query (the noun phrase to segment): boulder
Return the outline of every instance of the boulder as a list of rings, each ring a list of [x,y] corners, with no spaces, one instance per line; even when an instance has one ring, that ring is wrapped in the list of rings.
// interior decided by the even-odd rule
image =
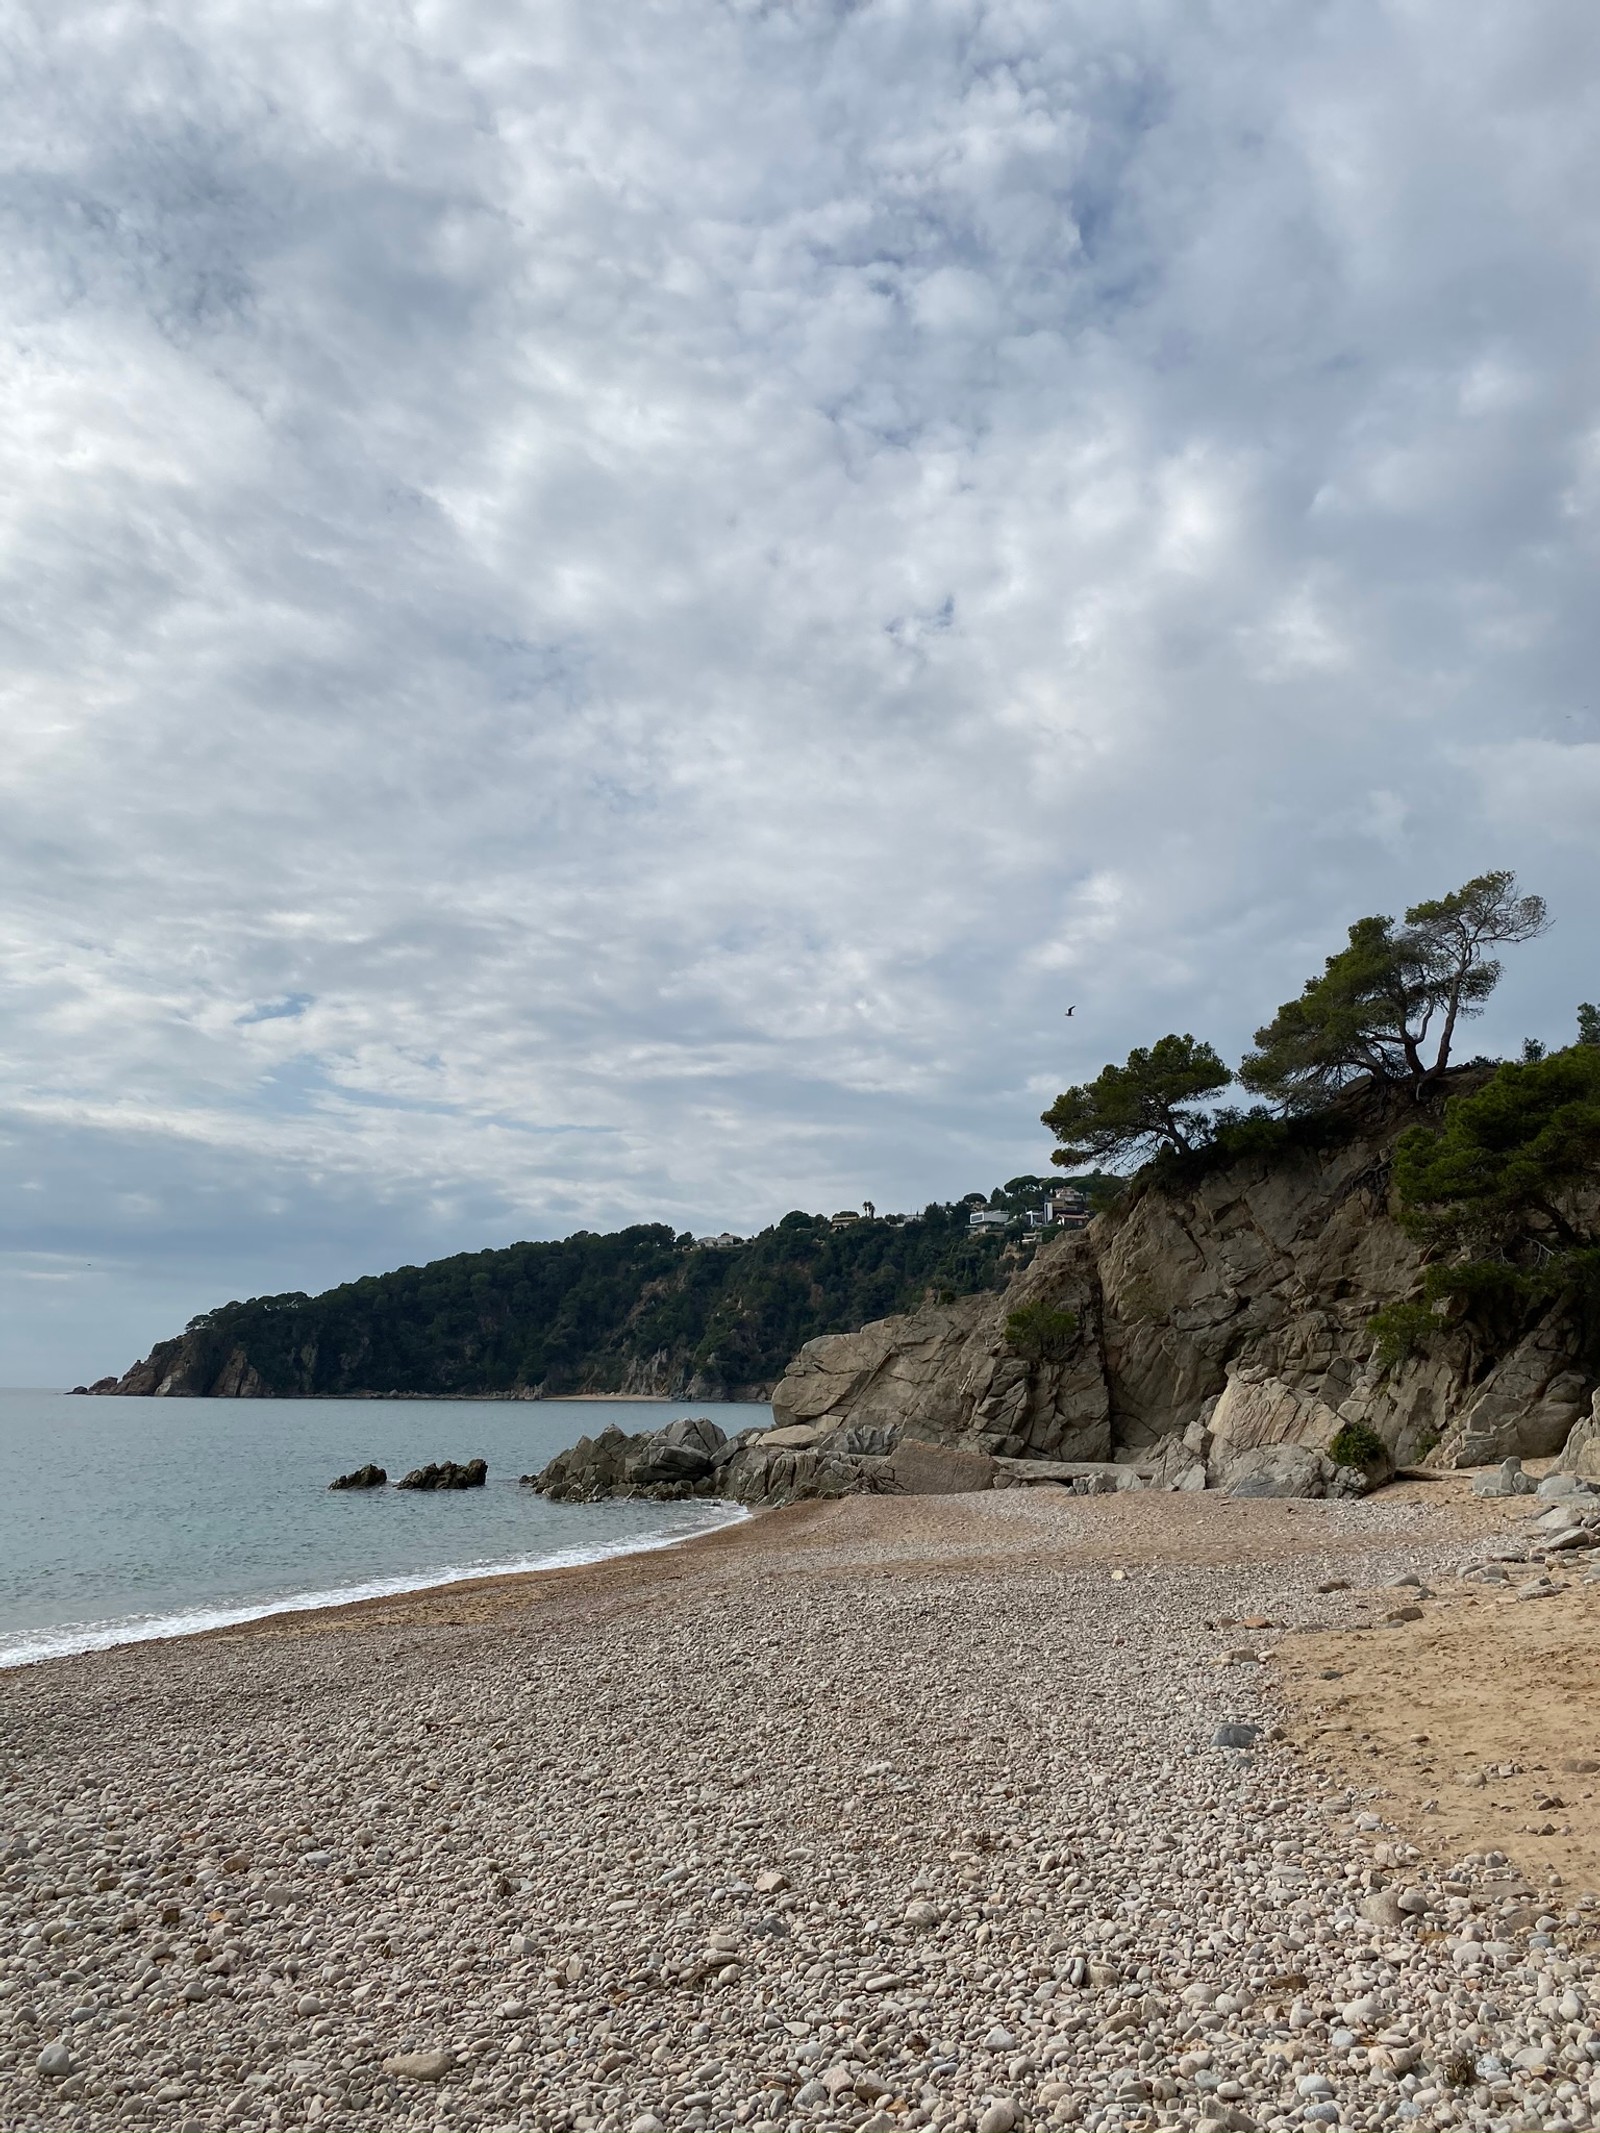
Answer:
[[[763,1445],[772,1450],[812,1450],[829,1435],[835,1425],[825,1421],[775,1426],[763,1434]]]
[[[937,1495],[981,1491],[997,1486],[998,1462],[988,1455],[954,1446],[943,1445],[910,1437],[899,1443],[887,1456],[885,1469],[877,1484],[882,1492],[913,1495]]]
[[[637,1441],[612,1424],[595,1439],[584,1435],[574,1446],[556,1455],[539,1473],[520,1476],[521,1482],[556,1501],[590,1501],[610,1495],[621,1482],[629,1448]]]
[[[1589,1414],[1574,1426],[1566,1442],[1560,1461],[1561,1470],[1580,1479],[1600,1484],[1600,1389],[1593,1394]]]
[[[1145,1485],[1137,1468],[1110,1462],[1035,1460],[1008,1457],[993,1461],[998,1471],[995,1486],[1000,1488],[1051,1485],[1061,1486],[1078,1495],[1099,1495],[1139,1489]]]
[[[460,1490],[484,1486],[487,1473],[486,1461],[480,1457],[461,1464],[451,1461],[438,1462],[410,1471],[395,1484],[399,1490],[436,1491]]]
[[[1203,1490],[1207,1486],[1206,1450],[1209,1444],[1209,1434],[1196,1424],[1184,1436],[1168,1435],[1139,1466],[1147,1487],[1172,1492],[1191,1492]],[[1197,1431],[1200,1442],[1193,1443],[1189,1440]]]
[[[695,1483],[708,1477],[712,1470],[712,1459],[708,1453],[692,1445],[665,1443],[653,1438],[638,1456],[630,1460],[626,1470],[627,1478],[632,1484],[645,1486],[664,1483]]]
[[[1535,1493],[1538,1498],[1558,1502],[1580,1501],[1588,1503],[1598,1494],[1596,1484],[1585,1480],[1574,1473],[1557,1469],[1548,1474],[1538,1482]]]
[[[707,1417],[681,1418],[657,1430],[629,1435],[613,1424],[594,1439],[586,1437],[550,1461],[539,1473],[521,1476],[522,1482],[557,1501],[595,1501],[622,1494],[675,1498],[723,1493],[715,1484],[717,1472],[731,1454],[727,1434]]]
[[[1501,1498],[1533,1494],[1535,1490],[1534,1480],[1522,1469],[1520,1458],[1511,1455],[1490,1471],[1477,1476],[1474,1483],[1474,1495],[1486,1498]]]
[[[369,1463],[336,1478],[329,1485],[330,1490],[368,1490],[386,1485],[388,1478],[386,1471],[383,1467],[373,1463]]]
[[[1321,1453],[1305,1445],[1288,1442],[1249,1448],[1230,1455],[1221,1462],[1214,1478],[1228,1496],[1236,1498],[1318,1498],[1333,1494],[1361,1494],[1361,1488],[1335,1487],[1338,1477],[1352,1471],[1338,1468]]]
[[[772,1506],[801,1498],[834,1498],[877,1491],[885,1477],[882,1472],[888,1461],[821,1449],[769,1450],[758,1432],[745,1442],[736,1456],[719,1473],[719,1493],[747,1505]]]

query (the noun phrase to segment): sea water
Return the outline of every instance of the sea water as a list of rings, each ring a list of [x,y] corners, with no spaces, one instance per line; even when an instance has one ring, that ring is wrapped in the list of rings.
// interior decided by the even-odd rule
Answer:
[[[707,1414],[729,1433],[772,1421],[767,1406],[699,1403],[137,1399],[30,1391],[0,1391],[0,1667],[490,1574],[581,1562],[676,1542],[743,1515],[729,1504],[628,1502],[553,1504],[518,1482],[564,1448],[614,1422],[628,1432],[659,1427],[683,1415]],[[489,1463],[485,1487],[460,1492],[328,1491],[332,1478],[370,1461],[386,1468],[393,1482],[417,1464],[482,1457]]]

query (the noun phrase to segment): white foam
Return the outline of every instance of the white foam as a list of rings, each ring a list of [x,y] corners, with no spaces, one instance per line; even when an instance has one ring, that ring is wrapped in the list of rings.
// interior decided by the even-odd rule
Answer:
[[[477,1579],[577,1566],[674,1546],[748,1519],[752,1514],[742,1506],[722,1503],[707,1507],[704,1518],[682,1530],[639,1534],[604,1544],[569,1547],[530,1557],[390,1575],[358,1584],[277,1596],[238,1606],[203,1607],[155,1616],[130,1616],[102,1622],[59,1625],[0,1636],[0,1671],[119,1646],[193,1635],[285,1614],[353,1604],[366,1600],[434,1589]]]

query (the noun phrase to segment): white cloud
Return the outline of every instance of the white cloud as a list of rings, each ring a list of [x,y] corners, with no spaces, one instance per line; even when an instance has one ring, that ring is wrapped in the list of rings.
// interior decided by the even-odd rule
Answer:
[[[1553,896],[1562,928],[1522,963],[1516,1027],[1562,1026],[1596,951],[1582,824],[1592,818],[1594,381],[1595,22],[1573,3],[1473,18],[1433,0],[1221,18],[1173,0],[635,8],[456,0],[413,11],[159,0],[149,8],[14,9],[0,294],[0,558],[5,666],[2,1124],[15,1174],[49,1182],[13,1209],[13,1248],[139,1266],[51,1325],[57,1371],[112,1365],[94,1330],[224,1291],[305,1285],[434,1250],[639,1216],[745,1227],[797,1203],[910,1202],[1039,1165],[1038,1094],[1173,1026],[1237,1047],[1364,909],[1396,907],[1501,862]]]

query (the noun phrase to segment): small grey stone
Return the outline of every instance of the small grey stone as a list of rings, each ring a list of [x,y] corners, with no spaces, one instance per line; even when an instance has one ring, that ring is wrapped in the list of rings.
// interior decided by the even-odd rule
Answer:
[[[1016,2110],[1008,2099],[999,2099],[988,2106],[977,2119],[976,2133],[1011,2133],[1016,2124]]]
[[[1398,1897],[1390,1890],[1385,1889],[1372,1892],[1361,1900],[1360,1909],[1362,1916],[1375,1925],[1392,1930],[1397,1929],[1401,1923],[1403,1914]]]
[[[1251,1748],[1255,1745],[1262,1729],[1257,1725],[1237,1722],[1226,1722],[1219,1726],[1213,1737],[1213,1745],[1226,1748],[1239,1749]]]
[[[454,2054],[447,2048],[394,2054],[382,2062],[382,2071],[396,2078],[426,2082],[442,2080],[455,2064]]]
[[[36,2071],[45,2078],[53,2080],[65,2079],[75,2072],[75,2064],[66,2046],[60,2043],[52,2043],[45,2046],[38,2055],[36,2062]]]

